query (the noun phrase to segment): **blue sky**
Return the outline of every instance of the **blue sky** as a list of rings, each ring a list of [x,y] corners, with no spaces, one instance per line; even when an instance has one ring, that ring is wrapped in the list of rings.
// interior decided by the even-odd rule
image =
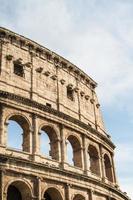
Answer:
[[[0,0],[0,26],[3,26],[30,38],[42,44],[50,49],[55,51],[71,61],[82,69],[93,78],[97,81],[99,85],[97,91],[100,101],[107,131],[111,136],[113,141],[117,147],[115,151],[116,155],[115,158],[119,184],[120,184],[123,191],[126,191],[133,199],[133,191],[132,187],[133,179],[133,173],[132,169],[133,165],[133,115],[133,76],[132,78],[133,70],[133,0],[72,0],[29,0]]]

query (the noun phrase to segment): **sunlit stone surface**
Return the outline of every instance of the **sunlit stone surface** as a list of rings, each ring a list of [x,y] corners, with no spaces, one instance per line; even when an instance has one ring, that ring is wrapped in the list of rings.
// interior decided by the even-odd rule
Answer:
[[[57,54],[26,38],[1,27],[0,30],[0,200],[85,200],[125,200],[130,199],[119,188],[116,177],[114,163],[114,149],[115,147],[105,129],[100,110],[100,106],[95,92],[96,82],[74,65]]]

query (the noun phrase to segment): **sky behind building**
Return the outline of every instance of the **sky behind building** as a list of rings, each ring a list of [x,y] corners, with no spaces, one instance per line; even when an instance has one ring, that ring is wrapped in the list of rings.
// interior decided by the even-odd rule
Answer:
[[[119,184],[121,185],[122,190],[127,192],[129,196],[133,198],[133,191],[132,187],[133,181],[133,131],[133,54],[133,0],[84,0],[42,0],[0,0],[0,26],[2,26],[27,37],[60,54],[75,64],[83,70],[99,84],[97,90],[103,113],[107,132],[111,135],[113,142],[117,145],[115,159]]]

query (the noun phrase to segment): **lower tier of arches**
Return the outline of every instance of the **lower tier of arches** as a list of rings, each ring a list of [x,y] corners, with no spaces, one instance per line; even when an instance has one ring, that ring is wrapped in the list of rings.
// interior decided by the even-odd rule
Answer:
[[[90,187],[88,187],[82,184],[82,180],[80,186],[71,183],[71,177],[70,177],[65,181],[67,182],[61,181],[62,177],[56,179],[48,179],[47,177],[43,176],[28,175],[24,175],[9,170],[0,170],[0,199],[3,200],[130,200],[125,196],[117,193],[110,192],[111,190],[109,189],[105,191],[105,187],[101,187],[98,191],[98,185],[96,190],[96,185],[90,185]]]

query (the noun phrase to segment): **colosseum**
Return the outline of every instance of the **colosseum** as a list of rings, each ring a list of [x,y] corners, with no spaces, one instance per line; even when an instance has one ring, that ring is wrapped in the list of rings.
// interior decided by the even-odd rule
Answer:
[[[33,41],[4,28],[0,28],[0,199],[3,200],[130,200],[126,193],[121,191],[117,182],[114,164],[114,150],[115,146],[112,142],[110,136],[106,133],[100,109],[100,107],[95,90],[97,83],[81,70],[66,59]],[[19,132],[21,145],[17,148],[9,141],[11,137],[16,146],[16,135],[8,129],[12,122],[18,124],[22,131]],[[48,153],[44,153],[43,148],[49,148]],[[48,138],[43,144],[44,136]],[[68,157],[72,157],[71,161]]]

